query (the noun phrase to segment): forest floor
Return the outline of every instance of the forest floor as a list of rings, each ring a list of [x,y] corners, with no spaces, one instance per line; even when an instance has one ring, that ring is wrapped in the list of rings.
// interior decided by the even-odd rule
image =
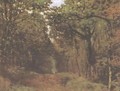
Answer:
[[[80,77],[75,74],[71,73],[64,73],[48,74],[41,74],[31,71],[26,71],[21,68],[7,68],[7,71],[4,70],[4,72],[1,71],[0,74],[0,91],[107,91],[107,87],[106,86],[102,84],[89,81],[84,78]]]

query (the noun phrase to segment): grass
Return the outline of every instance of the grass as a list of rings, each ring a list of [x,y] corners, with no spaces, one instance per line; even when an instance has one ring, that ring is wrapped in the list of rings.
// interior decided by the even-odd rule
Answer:
[[[19,86],[13,86],[7,91],[38,91],[36,89],[31,87],[21,86],[17,85]]]

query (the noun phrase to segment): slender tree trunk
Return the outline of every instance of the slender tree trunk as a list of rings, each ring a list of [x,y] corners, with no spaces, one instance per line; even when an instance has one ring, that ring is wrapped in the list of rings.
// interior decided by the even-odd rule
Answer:
[[[112,53],[111,48],[111,44],[109,45],[108,56],[108,62],[107,60],[108,68],[108,91],[111,91],[112,81],[112,67],[110,63],[110,62],[112,59]]]
[[[109,76],[108,85],[108,91],[111,91],[112,81],[112,70],[110,65],[108,68],[109,72]]]

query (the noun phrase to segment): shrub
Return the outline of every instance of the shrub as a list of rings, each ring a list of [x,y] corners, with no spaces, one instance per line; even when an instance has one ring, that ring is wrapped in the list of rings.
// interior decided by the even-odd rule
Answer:
[[[73,91],[107,91],[107,87],[102,84],[93,83],[89,81],[88,81],[85,79],[80,77],[76,79],[74,79],[68,82],[66,86],[72,90]]]
[[[65,86],[66,85],[68,81],[72,80],[78,77],[79,76],[72,73],[61,72],[63,73],[58,73],[57,76],[60,80],[61,85]]]

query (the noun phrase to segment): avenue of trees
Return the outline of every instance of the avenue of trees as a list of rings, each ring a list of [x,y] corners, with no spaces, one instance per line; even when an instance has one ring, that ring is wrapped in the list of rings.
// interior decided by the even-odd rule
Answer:
[[[27,69],[33,70],[40,73],[45,73],[68,72],[72,72],[89,79],[105,82],[107,83],[110,90],[111,88],[112,82],[120,72],[120,43],[119,39],[120,29],[120,11],[114,8],[118,4],[120,4],[120,0],[65,0],[65,4],[60,7],[54,7],[50,8],[49,6],[51,2],[50,0],[0,0],[0,64],[7,66],[16,66],[24,67]]]

